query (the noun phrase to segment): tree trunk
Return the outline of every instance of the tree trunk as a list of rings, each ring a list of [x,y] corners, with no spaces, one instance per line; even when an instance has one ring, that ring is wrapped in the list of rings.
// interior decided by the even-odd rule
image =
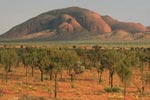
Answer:
[[[5,80],[7,83],[8,79],[7,76],[8,78],[8,71],[6,71],[5,79],[7,80]]]
[[[11,66],[8,66],[8,70],[6,71],[11,72]]]
[[[27,65],[26,68],[26,77],[28,74]]]
[[[43,71],[41,69],[41,82],[43,82]]]
[[[150,69],[150,61],[148,62],[149,64],[149,71]]]
[[[143,97],[144,93],[144,87],[145,89],[144,82],[144,74],[143,76],[144,72],[144,70],[143,61],[141,67],[142,67],[141,72],[142,76],[141,74],[142,78],[142,90],[141,88],[142,92],[141,90],[142,93],[141,93]]]
[[[60,78],[62,81],[63,75],[63,68],[61,66],[61,74],[60,72],[61,76]]]
[[[34,66],[32,66],[32,78],[34,75]]]
[[[127,87],[126,80],[123,81],[125,81],[124,84],[124,100],[126,100],[126,87],[127,89],[126,85]]]
[[[38,66],[39,69],[41,73],[41,82],[43,82],[43,77],[44,73],[42,67]]]
[[[142,86],[142,97],[144,95],[145,87],[146,86]]]
[[[72,74],[70,74],[71,83],[71,87],[74,88],[74,75]]]
[[[54,95],[56,99],[57,97],[57,84],[58,86],[57,81],[57,74],[56,72],[54,78],[55,76],[55,86]]]
[[[99,72],[99,83],[101,83],[102,79],[101,80],[102,72]]]
[[[69,75],[69,67],[67,65],[67,75]]]
[[[111,76],[109,71],[109,85],[111,85]]]
[[[113,74],[111,74],[111,88],[113,88]]]
[[[84,58],[84,62],[83,63],[85,67],[86,65],[86,58]]]
[[[1,76],[2,79],[2,83],[4,80],[4,73],[2,71],[2,78]]]
[[[50,76],[50,80],[52,80],[52,69],[51,69],[49,74]]]

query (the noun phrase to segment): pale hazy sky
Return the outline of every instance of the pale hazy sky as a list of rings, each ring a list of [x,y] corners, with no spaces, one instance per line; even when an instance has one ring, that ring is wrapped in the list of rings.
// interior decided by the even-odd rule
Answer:
[[[150,25],[150,0],[0,0],[0,34],[1,34],[7,31],[14,26],[23,22],[27,20],[44,12],[49,11],[54,9],[63,8],[74,6],[76,6],[86,8],[94,11],[97,12],[102,15],[109,15],[121,21],[126,21],[139,22],[145,25],[146,26]]]

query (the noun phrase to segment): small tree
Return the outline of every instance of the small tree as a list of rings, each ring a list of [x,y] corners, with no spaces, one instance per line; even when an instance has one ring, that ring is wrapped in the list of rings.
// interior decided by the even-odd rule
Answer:
[[[143,97],[145,89],[144,78],[144,62],[146,62],[146,54],[143,50],[139,50],[137,53],[137,58],[138,56],[139,60],[141,71],[141,77],[142,81],[141,79],[142,83],[141,94]]]
[[[67,62],[66,63],[69,68],[69,73],[71,82],[71,86],[74,86],[74,80],[75,74],[77,74],[81,73],[80,67],[81,68],[79,57],[75,51],[67,51],[66,57],[68,58]]]
[[[126,93],[127,85],[130,81],[131,79],[131,72],[127,65],[122,61],[118,64],[117,71],[118,75],[120,79],[124,86],[124,100],[125,100]]]
[[[60,73],[61,67],[61,63],[59,62],[57,62],[58,59],[56,59],[56,60],[57,63],[54,63],[54,69],[53,70],[54,74],[53,78],[54,76],[54,81],[55,87],[54,92],[55,98],[57,98],[58,84],[58,79],[57,81],[58,75],[59,71]]]
[[[102,79],[102,74],[105,68],[105,67],[100,64],[100,65],[97,66],[97,69],[99,77],[98,82],[101,83]]]
[[[37,49],[32,49],[30,53],[31,58],[31,62],[32,74],[32,78],[34,75],[34,68],[36,67],[36,63],[38,59],[37,57],[38,55]]]
[[[109,83],[112,89],[113,85],[113,76],[116,71],[116,66],[118,62],[120,57],[118,56],[118,52],[115,50],[106,50],[103,54],[102,56],[101,63],[103,67],[108,69],[109,71]]]
[[[38,58],[37,59],[38,55],[38,49],[34,48],[25,48],[27,49],[23,49],[22,52],[21,57],[22,55],[21,59],[22,57],[22,61],[25,66],[26,67],[27,67],[30,66],[32,70],[31,69],[32,78],[34,75],[34,69],[36,66],[36,65]],[[26,69],[27,69],[28,68],[26,68]]]
[[[58,74],[61,70],[62,62],[62,57],[59,55],[63,55],[60,53],[63,53],[59,50],[51,50],[50,59],[50,63],[53,67],[53,71],[54,85],[54,95],[56,99],[57,97],[58,86],[58,82],[57,77],[58,79]]]
[[[105,65],[103,61],[102,62],[103,57],[103,55],[102,57],[103,51],[99,49],[98,50],[96,53],[98,55],[96,57],[97,61],[96,62],[96,66],[99,77],[99,84],[102,80],[102,74],[105,69]]]
[[[28,74],[28,66],[31,66],[31,58],[30,53],[26,51],[27,52],[23,52],[22,57],[22,63],[23,63],[26,70],[26,77]]]
[[[45,68],[45,70],[48,74],[49,72],[49,79],[52,80],[53,78],[53,72],[54,66],[51,64]]]
[[[37,61],[35,64],[39,69],[41,73],[41,82],[43,82],[44,70],[46,67],[50,65],[50,62],[49,57],[46,50],[42,49],[41,49],[36,52],[38,52]]]
[[[6,67],[4,67],[6,79],[6,83],[8,78],[7,77],[8,72],[12,71],[11,70],[11,68],[12,66],[17,64],[18,56],[15,50],[13,49],[4,49],[3,51],[2,49],[1,59],[1,63]]]
[[[105,62],[103,58],[103,52],[100,48],[102,47],[96,46],[92,47],[95,49],[93,50],[91,50],[89,56],[90,54],[89,58],[92,62],[94,67],[98,68],[97,69],[98,74],[99,78],[98,77],[99,84],[102,80],[102,77],[101,79],[102,75],[103,71],[104,71],[105,67],[108,67],[104,65],[106,64],[104,64]],[[103,63],[103,61],[104,61],[104,62]]]

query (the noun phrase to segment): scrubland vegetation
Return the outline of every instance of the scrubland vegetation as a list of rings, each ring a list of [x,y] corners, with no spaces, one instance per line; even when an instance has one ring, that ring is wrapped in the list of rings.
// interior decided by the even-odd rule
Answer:
[[[148,100],[150,97],[150,61],[150,48],[124,48],[108,49],[97,45],[90,48],[81,48],[77,46],[72,46],[71,48],[63,47],[57,47],[59,48],[52,47],[46,48],[27,47],[21,46],[21,48],[9,48],[5,45],[5,46],[0,48],[0,73],[1,83],[0,90],[0,98],[8,100],[31,100],[28,98],[32,98],[34,100],[51,100],[55,99],[62,100],[85,100],[85,98],[88,97],[86,100],[97,100],[100,98],[105,98],[102,100],[136,100],[141,99]],[[91,98],[93,96],[97,95],[95,98]],[[45,92],[40,93],[43,89]],[[20,95],[14,95],[18,93]],[[91,91],[88,89],[90,87]],[[67,96],[70,94],[72,96]],[[35,91],[33,92],[29,91]]]

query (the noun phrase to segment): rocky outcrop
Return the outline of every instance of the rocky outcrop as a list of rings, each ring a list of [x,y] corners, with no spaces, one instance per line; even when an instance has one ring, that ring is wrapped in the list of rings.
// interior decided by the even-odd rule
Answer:
[[[63,39],[61,40],[71,39],[69,40],[76,39],[74,40],[81,39],[89,39],[93,38],[98,39],[115,39],[113,40],[120,39],[120,40],[124,39],[128,40],[135,39],[142,37],[142,38],[149,37],[149,33],[147,36],[143,32],[150,31],[150,27],[145,28],[142,24],[138,23],[124,22],[119,21],[109,16],[102,16],[99,14],[95,12],[91,11],[87,9],[76,7],[68,7],[70,8],[58,9],[43,13],[33,18],[32,18],[25,22],[14,27],[7,32],[0,36],[0,39],[6,38],[7,39],[34,39],[34,40],[38,38],[38,39],[45,40],[43,39],[50,40],[58,40]],[[136,33],[140,33],[138,34],[136,36]],[[143,34],[141,36],[140,32],[141,33]],[[136,38],[132,37],[135,36]]]
[[[114,30],[122,30],[133,33],[144,32],[147,30],[144,25],[143,25],[139,23],[125,22],[121,22],[114,19],[109,16],[104,16],[102,17],[109,26],[110,24],[110,26],[114,32]]]
[[[42,14],[27,21],[21,24],[14,27],[0,37],[9,38],[18,38],[26,36],[24,35],[33,34],[41,31],[48,30],[55,30],[58,32],[65,32],[76,33],[81,34],[79,33],[83,30],[86,30],[94,34],[99,34],[104,33],[111,32],[111,29],[107,23],[102,19],[100,15],[96,13],[86,9],[75,7],[72,7],[63,9],[55,10],[48,12]]]

